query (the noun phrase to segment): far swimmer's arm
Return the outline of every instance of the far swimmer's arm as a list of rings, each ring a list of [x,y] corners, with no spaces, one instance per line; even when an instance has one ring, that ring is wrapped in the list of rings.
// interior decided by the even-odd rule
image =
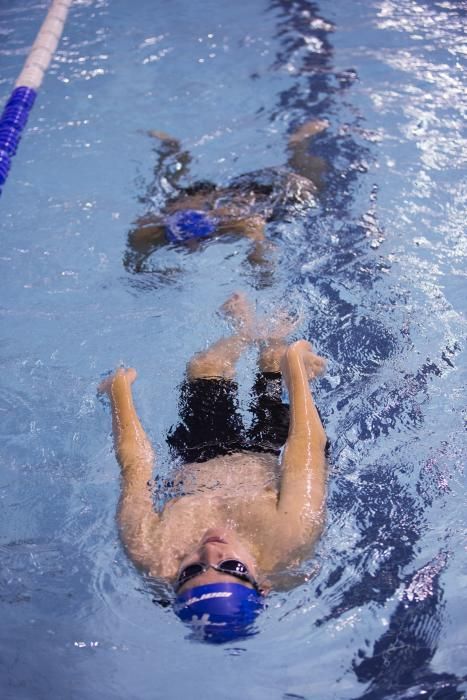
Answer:
[[[239,218],[229,217],[228,206],[224,210],[215,210],[214,215],[220,214],[225,216],[224,220],[221,220],[217,227],[216,232],[222,234],[236,234],[244,236],[252,240],[254,244],[248,255],[248,259],[252,265],[262,265],[269,262],[268,257],[275,246],[272,242],[266,239],[265,230],[266,221],[261,215],[255,215]]]
[[[305,534],[319,532],[323,520],[325,493],[326,469],[325,449],[326,443],[326,435],[312,397],[309,385],[309,377],[316,376],[324,371],[325,361],[313,353],[311,346],[307,341],[302,340],[292,344],[286,351],[282,360],[282,371],[289,391],[290,407],[290,427],[282,461],[282,473],[278,505],[278,512],[283,520],[283,532],[292,544],[295,540],[298,544]]]
[[[153,213],[148,213],[138,218],[128,235],[128,248],[124,258],[125,268],[133,272],[140,272],[143,265],[148,256],[157,248],[167,243],[165,222],[162,217]],[[152,130],[147,132],[150,137],[156,139],[159,143],[157,150],[157,162],[155,168],[156,179],[166,180],[175,190],[178,190],[178,180],[188,172],[191,156],[188,151],[182,150],[180,142],[175,138],[162,131]],[[149,188],[147,199],[152,198],[154,185]],[[162,189],[168,188],[166,182]]]
[[[159,247],[167,243],[164,225],[161,218],[157,216],[146,215],[138,219],[135,228],[131,230],[128,236],[128,247],[124,257],[124,264],[126,269],[132,272],[140,272],[143,265],[147,258]]]
[[[153,570],[154,564],[151,554],[150,543],[159,523],[159,516],[154,512],[151,493],[148,483],[152,477],[154,455],[152,447],[136,413],[132,397],[131,386],[137,376],[135,370],[120,368],[100,385],[99,390],[107,393],[111,401],[115,447],[122,474],[122,492],[118,515],[121,537],[131,559],[138,566],[148,571]]]
[[[160,141],[160,146],[157,152],[158,157],[155,169],[156,176],[165,178],[169,182],[172,187],[176,188],[181,177],[187,174],[192,158],[191,153],[187,150],[182,150],[181,144],[177,139],[162,131],[155,130],[151,130],[147,132],[150,137]]]

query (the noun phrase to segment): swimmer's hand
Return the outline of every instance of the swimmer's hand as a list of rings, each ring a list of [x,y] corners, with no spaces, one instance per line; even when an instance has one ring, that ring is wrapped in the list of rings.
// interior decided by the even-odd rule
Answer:
[[[105,378],[99,385],[97,390],[98,394],[107,394],[111,399],[113,390],[120,384],[125,383],[129,388],[137,378],[137,371],[133,368],[127,368],[119,367],[116,371]]]
[[[294,357],[299,358],[303,372],[308,379],[313,379],[324,375],[326,371],[327,363],[325,358],[316,354],[310,342],[304,339],[302,339],[295,342],[287,348],[281,359],[281,371],[288,385],[292,383],[293,370],[291,370],[291,366],[290,357]]]

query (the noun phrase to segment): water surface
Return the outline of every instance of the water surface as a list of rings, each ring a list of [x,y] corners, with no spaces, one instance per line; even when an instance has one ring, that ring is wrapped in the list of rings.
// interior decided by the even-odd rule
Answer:
[[[465,269],[465,89],[462,82],[465,3],[406,0],[203,2],[76,0],[59,50],[43,85],[2,197],[2,427],[1,464],[0,683],[2,698],[177,698],[194,693],[210,698],[462,698],[466,695],[465,575]],[[100,375],[123,361],[141,373],[135,388],[138,410],[159,454],[159,469],[165,474],[171,464],[164,436],[177,418],[177,388],[188,356],[227,330],[215,311],[226,296],[239,287],[272,314],[282,298],[305,318],[300,329],[329,360],[329,374],[315,388],[331,444],[328,525],[315,556],[302,567],[308,580],[287,593],[273,594],[256,638],[215,649],[193,641],[169,608],[155,606],[151,589],[125,558],[114,523],[120,478],[111,443],[109,414],[95,396]],[[156,157],[145,130],[155,128],[175,134],[192,153],[192,176],[221,182],[252,169],[285,163],[285,139],[292,128],[308,118],[327,118],[330,127],[316,141],[315,152],[329,164],[319,207],[269,227],[277,246],[276,274],[266,285],[245,262],[245,241],[212,242],[197,253],[166,249],[152,256],[148,274],[136,275],[123,267],[128,229],[147,208]],[[0,2],[0,98],[6,100],[46,10],[46,2]],[[251,353],[240,366],[245,409],[255,358]]]

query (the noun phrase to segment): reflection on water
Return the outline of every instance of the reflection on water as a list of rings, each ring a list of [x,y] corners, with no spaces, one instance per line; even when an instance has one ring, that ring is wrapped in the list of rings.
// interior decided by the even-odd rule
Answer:
[[[444,614],[442,578],[449,565],[448,550],[441,549],[432,561],[407,574],[416,559],[433,498],[426,498],[425,475],[409,457],[413,438],[428,420],[423,406],[429,403],[432,381],[451,369],[461,346],[452,340],[441,347],[407,371],[397,359],[413,352],[412,326],[406,313],[415,302],[408,289],[392,289],[385,280],[395,261],[392,255],[376,254],[387,235],[378,220],[378,184],[363,196],[358,180],[378,154],[369,144],[387,136],[382,131],[377,138],[361,129],[363,115],[353,113],[345,125],[334,122],[335,130],[322,135],[318,152],[330,165],[320,211],[309,212],[308,236],[312,252],[293,259],[290,276],[312,305],[310,336],[318,339],[320,351],[332,359],[330,384],[322,380],[322,409],[334,423],[332,459],[334,466],[329,504],[332,519],[337,523],[351,517],[355,525],[351,550],[335,554],[326,579],[316,585],[315,596],[328,600],[328,612],[314,623],[320,627],[371,604],[381,605],[398,594],[401,599],[388,620],[388,629],[373,643],[373,650],[359,649],[353,665],[358,682],[370,684],[361,697],[377,698],[408,688],[423,693],[444,689],[446,697],[461,698],[460,681],[454,674],[434,672],[429,665],[437,650]],[[336,102],[358,76],[351,70],[337,75],[332,68],[331,24],[317,15],[318,7],[309,3],[277,2],[283,18],[279,32],[282,47],[275,66],[299,77],[281,97],[276,119],[283,112],[297,119],[311,111],[318,117],[336,113]],[[421,168],[445,167],[450,159],[459,168],[463,143],[460,133],[462,104],[460,75],[452,78],[450,67],[415,59],[402,48],[399,52],[379,50],[377,59],[411,75],[405,87],[411,99],[402,103],[406,113],[404,136],[419,142]],[[433,26],[435,38],[441,37],[440,14],[456,14],[453,5],[426,12],[415,4],[382,2],[376,26],[404,31],[423,31]],[[376,89],[366,88],[382,113],[400,109],[403,94],[384,90],[384,82]],[[429,197],[438,184],[422,168],[415,181],[420,196]],[[419,267],[418,283],[431,296],[439,295],[438,288],[422,282],[433,273],[414,258],[411,274]],[[431,83],[429,93],[422,86],[410,89],[421,80]],[[311,28],[319,27],[314,41],[307,41]],[[447,118],[442,111],[450,104],[456,105]],[[460,28],[460,17],[454,16],[454,27]],[[438,303],[435,310],[443,312],[445,305]],[[334,363],[339,375],[333,376]]]

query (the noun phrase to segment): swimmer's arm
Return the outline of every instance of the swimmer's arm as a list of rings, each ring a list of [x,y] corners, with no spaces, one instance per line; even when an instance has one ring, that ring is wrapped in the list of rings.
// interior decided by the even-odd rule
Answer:
[[[278,510],[280,530],[287,546],[301,541],[310,533],[317,533],[321,529],[324,513],[326,478],[326,460],[325,456],[326,436],[309,387],[309,374],[316,374],[316,368],[320,373],[324,368],[324,362],[311,352],[311,346],[305,341],[298,341],[288,348],[282,361],[282,371],[288,387],[290,404],[290,421],[289,432],[282,459],[282,473],[277,510]],[[321,363],[321,367],[314,362],[314,358]]]
[[[128,234],[128,249],[124,258],[124,266],[132,272],[140,272],[143,264],[149,255],[157,248],[167,243],[164,220],[156,214],[147,214],[137,220],[133,229]],[[177,139],[161,131],[152,130],[147,134],[159,142],[155,172],[157,178],[166,180],[174,189],[178,189],[178,180],[187,173],[191,159],[189,152],[182,150],[180,143]],[[151,188],[148,195],[152,195]]]
[[[255,241],[263,241],[265,238],[265,221],[263,217],[256,215],[236,218],[230,214],[228,207],[221,209],[216,209],[212,212],[214,216],[219,216],[221,219],[216,228],[216,232],[221,233],[233,233],[245,236]]]
[[[165,227],[160,217],[147,215],[137,220],[135,228],[131,230],[128,236],[128,247],[124,259],[125,268],[132,272],[140,272],[145,261],[154,250],[167,243],[165,232]]]
[[[191,154],[187,150],[183,150],[180,143],[177,139],[162,131],[155,130],[151,130],[147,132],[150,137],[156,139],[160,144],[158,151],[158,157],[155,169],[156,176],[165,178],[172,186],[176,188],[181,177],[187,174],[192,158]]]
[[[154,562],[151,553],[151,543],[157,535],[160,519],[154,511],[149,483],[151,479],[154,461],[154,452],[135,410],[132,395],[131,386],[136,378],[135,369],[120,369],[101,384],[100,391],[108,394],[111,402],[114,438],[116,455],[121,467],[122,479],[122,489],[118,517],[121,537],[130,557],[135,564],[145,570],[154,573]]]
[[[255,215],[241,218],[228,218],[228,207],[226,210],[226,219],[217,225],[216,232],[222,234],[236,234],[244,236],[252,240],[254,244],[248,255],[248,259],[252,264],[261,265],[265,264],[269,262],[268,258],[275,245],[266,239],[265,230],[265,221],[263,217],[259,215]],[[216,215],[221,211],[221,216],[224,210],[216,210],[212,213]]]

